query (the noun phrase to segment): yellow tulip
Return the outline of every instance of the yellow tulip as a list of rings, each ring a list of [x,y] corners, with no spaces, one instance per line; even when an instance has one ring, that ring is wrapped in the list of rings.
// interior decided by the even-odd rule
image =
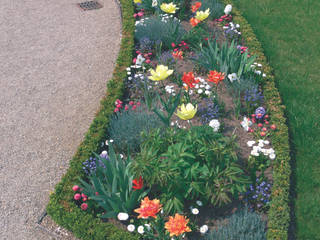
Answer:
[[[190,103],[189,103],[185,106],[183,103],[180,107],[179,106],[180,110],[178,109],[176,114],[180,119],[184,120],[188,120],[192,119],[195,115],[197,111],[197,106],[195,107]]]
[[[143,0],[133,0],[135,4],[136,4],[140,3],[141,5],[142,1]]]
[[[199,20],[199,21],[203,21],[204,20],[208,17],[210,13],[210,9],[208,8],[205,12],[203,11],[197,11],[196,14],[195,18]]]
[[[177,8],[175,4],[171,3],[167,4],[168,3],[163,3],[163,5],[162,3],[160,7],[161,9],[161,10],[167,13],[173,14],[180,8]]]
[[[156,70],[150,69],[151,76],[148,78],[154,81],[159,81],[164,80],[173,73],[173,70],[169,70],[167,66],[162,65],[158,65],[156,69]]]

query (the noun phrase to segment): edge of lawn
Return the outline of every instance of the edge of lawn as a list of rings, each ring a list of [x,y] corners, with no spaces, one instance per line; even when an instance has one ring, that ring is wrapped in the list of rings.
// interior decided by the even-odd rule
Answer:
[[[83,176],[82,163],[92,155],[92,152],[99,152],[101,144],[104,140],[110,117],[113,113],[114,107],[114,103],[117,99],[121,99],[124,93],[124,83],[123,81],[126,76],[126,69],[131,63],[133,55],[134,45],[134,32],[135,24],[133,16],[134,10],[133,4],[131,0],[120,0],[122,16],[122,36],[120,49],[113,74],[112,79],[108,81],[106,95],[101,101],[101,106],[87,133],[83,141],[78,148],[76,153],[70,162],[70,166],[67,172],[56,186],[54,192],[50,196],[50,200],[47,206],[47,211],[54,221],[60,225],[73,232],[76,237],[83,239],[137,240],[139,237],[117,227],[110,223],[103,222],[99,219],[80,209],[73,200],[73,194],[72,187],[74,183],[78,181],[79,177]],[[271,116],[272,121],[277,127],[277,132],[271,136],[272,143],[277,155],[273,165],[273,179],[272,198],[268,215],[268,224],[267,239],[288,239],[288,230],[290,219],[289,194],[291,169],[290,164],[290,154],[288,129],[284,112],[285,107],[282,103],[278,89],[276,88],[272,69],[268,64],[260,43],[257,39],[250,25],[242,15],[240,11],[236,9],[231,0],[223,0],[224,3],[233,5],[233,17],[236,23],[240,24],[242,34],[251,53],[258,56],[257,61],[263,65],[263,72],[267,75],[263,84],[263,91],[265,98],[268,111]]]

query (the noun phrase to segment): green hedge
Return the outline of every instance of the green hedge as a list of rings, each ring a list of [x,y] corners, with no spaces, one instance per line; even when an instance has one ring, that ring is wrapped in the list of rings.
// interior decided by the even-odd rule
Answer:
[[[273,182],[271,206],[268,215],[268,227],[267,238],[281,240],[288,239],[288,231],[290,219],[289,194],[291,169],[290,162],[290,154],[288,128],[287,128],[285,115],[284,113],[285,107],[282,103],[279,92],[275,85],[275,80],[272,72],[272,68],[269,66],[261,45],[257,39],[250,25],[242,15],[240,11],[236,9],[235,4],[230,0],[224,0],[224,4],[232,4],[233,7],[232,14],[234,18],[234,22],[240,24],[241,33],[245,40],[246,45],[251,53],[258,56],[257,62],[263,64],[263,72],[267,74],[267,76],[263,84],[263,91],[268,111],[271,117],[272,123],[276,124],[278,131],[272,135],[271,140],[277,156],[274,162],[273,169]]]
[[[120,49],[112,79],[108,83],[106,96],[102,99],[100,109],[86,134],[84,139],[70,163],[70,166],[67,172],[63,177],[60,183],[57,184],[54,193],[50,195],[50,200],[47,208],[47,212],[55,222],[69,230],[77,237],[81,239],[93,239],[98,240],[102,239],[119,240],[137,240],[139,237],[116,227],[110,223],[106,223],[79,208],[72,199],[74,194],[72,187],[84,173],[82,169],[82,163],[92,155],[92,152],[100,152],[101,143],[106,139],[106,129],[108,125],[109,119],[113,112],[116,99],[121,99],[124,91],[124,80],[126,76],[126,68],[131,65],[134,47],[134,30],[135,24],[133,16],[134,9],[132,0],[120,0],[122,13],[122,37]]]

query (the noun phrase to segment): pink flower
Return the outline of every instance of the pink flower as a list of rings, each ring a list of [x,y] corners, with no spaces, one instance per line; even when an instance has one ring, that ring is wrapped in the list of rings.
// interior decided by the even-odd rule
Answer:
[[[131,105],[134,105],[134,102],[132,101],[130,101],[129,104],[129,105],[133,106]]]
[[[262,131],[265,132],[267,131],[267,128],[264,127],[263,129],[262,127]]]
[[[134,65],[136,62],[136,58],[134,58],[133,61]]]
[[[143,12],[139,12],[138,15],[140,17],[141,17],[145,14]]]
[[[275,124],[273,124],[269,127],[273,130],[275,130],[277,128]]]
[[[148,64],[151,62],[150,58],[149,60],[148,58],[145,62]]]
[[[88,205],[89,204],[83,203],[82,203],[80,207],[81,207],[81,209],[85,211],[86,209],[87,211]]]
[[[82,198],[87,198],[87,194],[86,196],[83,192],[81,195]]]
[[[84,202],[88,200],[88,198],[86,197],[82,199],[83,201]]]
[[[135,110],[137,106],[135,105],[133,105],[132,108],[132,110]]]
[[[136,12],[133,16],[135,19],[137,16]]]
[[[81,188],[77,185],[74,185],[72,189],[74,190],[72,191],[76,191],[75,192],[79,190]]]
[[[81,197],[80,193],[76,193],[74,196],[74,200],[80,200],[81,198]]]
[[[119,112],[119,108],[115,108],[114,111],[115,112]]]
[[[259,122],[258,127],[263,127],[263,125],[264,124],[260,123]]]
[[[260,134],[262,137],[266,136],[266,133],[264,132],[260,132]]]
[[[142,104],[139,102],[136,103],[138,107],[139,106]]]
[[[126,105],[125,108],[126,111],[130,108]]]
[[[100,194],[97,192],[95,192],[95,195],[98,196]]]

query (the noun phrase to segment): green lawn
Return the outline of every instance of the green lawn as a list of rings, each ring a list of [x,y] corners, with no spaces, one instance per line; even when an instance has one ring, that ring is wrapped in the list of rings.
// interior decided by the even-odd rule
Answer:
[[[275,72],[276,81],[284,103],[287,107],[286,111],[289,123],[294,164],[293,165],[296,197],[294,201],[295,207],[295,227],[297,239],[309,240],[320,239],[319,229],[320,225],[320,113],[320,0],[233,0],[237,5],[252,26],[258,38],[262,44],[269,61]]]

